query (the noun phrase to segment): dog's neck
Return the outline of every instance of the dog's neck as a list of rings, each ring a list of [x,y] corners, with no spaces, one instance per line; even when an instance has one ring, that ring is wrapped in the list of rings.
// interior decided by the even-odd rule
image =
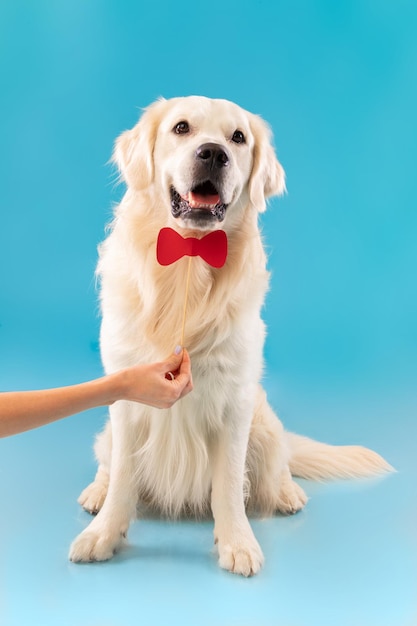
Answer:
[[[266,262],[262,244],[256,224],[249,217],[241,223],[239,229],[227,229],[228,243],[228,255],[225,265],[218,269],[212,268],[200,258],[192,258],[185,328],[185,345],[192,352],[206,351],[212,347],[206,345],[207,337],[221,339],[221,335],[226,335],[231,332],[239,311],[254,307],[257,311],[262,304],[268,281],[268,275],[265,268]],[[139,198],[129,195],[122,203],[117,213],[112,236],[121,237],[125,244],[126,261],[123,266],[130,276],[130,283],[137,291],[133,296],[141,313],[142,320],[146,320],[144,328],[139,331],[151,338],[161,356],[180,341],[186,281],[188,266],[188,258],[183,258],[168,267],[159,265],[156,258],[156,239],[161,228],[173,223],[161,223],[156,220],[157,211],[148,210],[144,215],[143,204],[149,207],[148,202],[142,203]],[[202,236],[205,232],[177,229],[184,236]],[[127,200],[130,206],[128,212],[123,206]]]

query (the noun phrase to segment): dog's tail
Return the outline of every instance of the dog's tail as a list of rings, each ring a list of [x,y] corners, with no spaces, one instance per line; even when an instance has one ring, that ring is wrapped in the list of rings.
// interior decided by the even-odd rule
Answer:
[[[362,478],[375,476],[395,471],[393,467],[378,454],[370,449],[360,446],[335,446],[321,443],[305,437],[291,433],[286,433],[290,450],[290,459],[289,463],[291,474],[298,477],[314,480],[326,480],[336,478]]]

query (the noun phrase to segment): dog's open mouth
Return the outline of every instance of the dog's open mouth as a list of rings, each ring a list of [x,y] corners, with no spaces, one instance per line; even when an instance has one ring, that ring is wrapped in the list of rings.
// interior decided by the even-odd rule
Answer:
[[[170,191],[171,199],[171,209],[174,217],[179,217],[186,219],[201,221],[206,220],[214,220],[223,221],[228,206],[222,202],[220,194],[212,182],[208,180],[197,185],[193,188],[185,195],[180,195],[173,186]]]

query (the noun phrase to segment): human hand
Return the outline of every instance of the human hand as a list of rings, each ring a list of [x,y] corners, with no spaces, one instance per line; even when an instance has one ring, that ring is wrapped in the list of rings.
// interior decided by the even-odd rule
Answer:
[[[193,388],[190,358],[187,350],[183,349],[169,356],[165,361],[151,364],[138,365],[121,371],[111,376],[117,379],[117,395],[113,401],[122,399],[137,402],[162,409],[171,407],[175,402],[189,393]]]

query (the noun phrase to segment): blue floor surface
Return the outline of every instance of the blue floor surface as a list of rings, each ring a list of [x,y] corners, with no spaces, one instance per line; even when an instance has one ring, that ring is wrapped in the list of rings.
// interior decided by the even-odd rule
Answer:
[[[44,428],[0,441],[1,556],[0,565],[0,623],[4,626],[126,626],[145,625],[254,626],[413,626],[417,623],[417,526],[416,485],[417,400],[403,390],[337,390],[296,388],[279,376],[268,375],[266,385],[276,409],[281,403],[287,428],[335,443],[360,443],[378,449],[399,471],[381,479],[320,484],[301,481],[310,498],[305,510],[294,516],[252,521],[267,560],[260,575],[247,580],[219,570],[214,552],[211,521],[168,521],[156,519],[137,520],[131,527],[128,546],[109,563],[78,565],[67,561],[67,549],[73,537],[88,524],[89,517],[75,501],[80,491],[92,478],[95,469],[91,448],[93,437],[105,419],[105,410],[94,410]],[[59,355],[56,348],[43,356],[35,371],[25,371],[23,349],[20,355],[21,368],[12,365],[4,388],[39,387],[94,377],[100,372],[98,354],[88,349]]]

